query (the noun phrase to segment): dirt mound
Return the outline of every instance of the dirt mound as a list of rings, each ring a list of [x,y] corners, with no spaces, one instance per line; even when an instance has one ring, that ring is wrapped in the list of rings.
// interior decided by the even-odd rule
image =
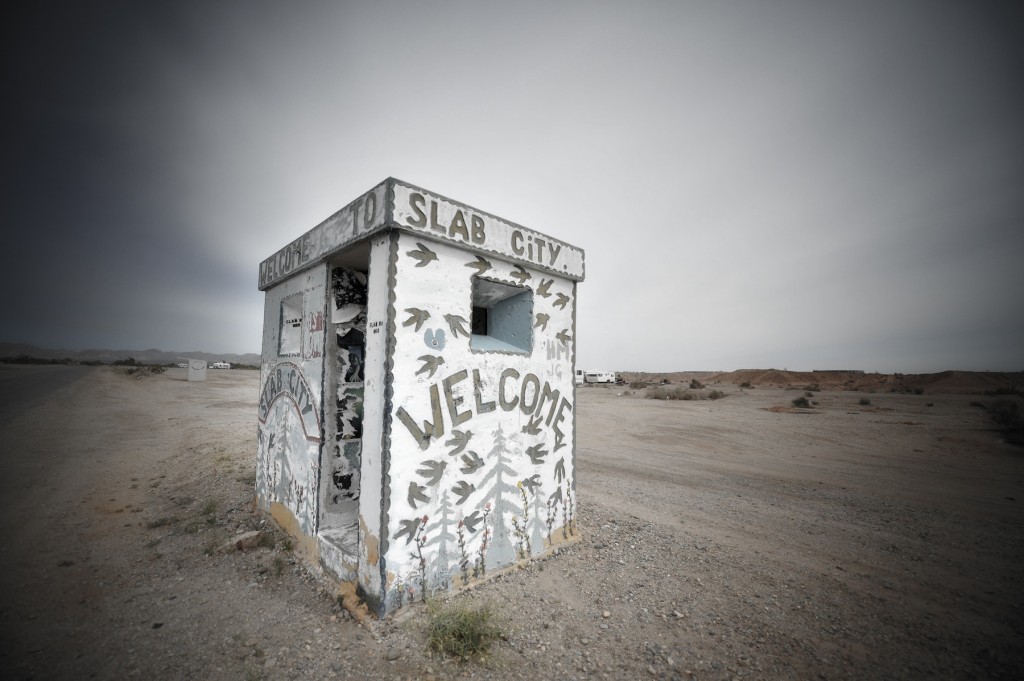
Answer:
[[[904,378],[909,382],[914,383],[914,387],[921,387],[927,392],[955,394],[960,393],[995,393],[1024,392],[1024,372],[980,372],[958,371],[945,371],[935,374],[909,375]]]
[[[748,383],[753,387],[787,387],[820,390],[842,390],[866,392],[881,392],[947,394],[1019,393],[1024,392],[1024,372],[991,372],[947,371],[931,374],[868,374],[856,371],[822,371],[800,372],[772,369],[748,369],[709,375],[704,382],[740,385]]]
[[[856,372],[840,372],[824,371],[802,372],[773,369],[747,369],[724,373],[718,373],[708,378],[709,382],[722,383],[730,383],[738,385],[749,383],[753,386],[772,387],[790,387],[809,388],[816,385],[821,387],[814,389],[839,389],[850,381],[852,376],[861,375]]]
[[[627,384],[641,382],[651,385],[668,384],[687,384],[694,379],[703,382],[716,373],[709,371],[660,372],[617,372],[617,376]]]

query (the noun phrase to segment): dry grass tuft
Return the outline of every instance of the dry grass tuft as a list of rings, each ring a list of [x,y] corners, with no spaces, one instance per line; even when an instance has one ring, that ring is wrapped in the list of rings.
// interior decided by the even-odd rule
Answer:
[[[494,622],[494,613],[489,605],[473,606],[455,603],[444,605],[432,600],[427,607],[428,625],[427,638],[430,649],[441,654],[465,660],[485,655],[493,642],[501,636],[500,630]]]

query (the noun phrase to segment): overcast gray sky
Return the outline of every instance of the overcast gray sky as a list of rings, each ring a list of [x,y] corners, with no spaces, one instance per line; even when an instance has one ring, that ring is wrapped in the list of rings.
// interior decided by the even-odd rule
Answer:
[[[617,370],[777,368],[925,372],[947,369],[1024,370],[1024,16],[1016,3],[976,1],[520,2],[36,2],[6,16],[2,26],[4,302],[0,339],[70,349],[92,347],[259,352],[263,297],[256,287],[258,262],[388,176],[394,176],[585,248],[588,279],[578,286],[578,366]]]

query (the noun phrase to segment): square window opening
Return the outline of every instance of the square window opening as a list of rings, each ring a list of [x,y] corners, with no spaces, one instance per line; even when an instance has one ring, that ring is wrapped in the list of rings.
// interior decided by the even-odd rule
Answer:
[[[524,354],[532,351],[532,319],[533,297],[531,289],[482,278],[473,277],[472,289],[471,349],[478,351],[502,351]]]
[[[281,301],[279,345],[278,356],[297,356],[301,354],[301,341],[303,306],[303,301],[301,293],[287,297]]]
[[[472,309],[471,335],[475,335],[484,336],[488,335],[488,309],[485,307],[481,307],[474,305]]]

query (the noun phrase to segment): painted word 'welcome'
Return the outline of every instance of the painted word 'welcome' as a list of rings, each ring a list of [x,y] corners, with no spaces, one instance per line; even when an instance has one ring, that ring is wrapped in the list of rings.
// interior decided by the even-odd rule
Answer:
[[[429,387],[432,420],[424,420],[421,427],[403,407],[399,407],[396,414],[422,449],[428,449],[431,439],[442,438],[446,429],[442,400],[443,396],[451,428],[455,428],[471,420],[474,415],[491,412],[499,408],[506,412],[518,409],[533,420],[538,427],[541,422],[554,431],[556,443],[561,443],[565,436],[560,426],[572,409],[572,404],[546,381],[542,385],[539,377],[531,373],[522,376],[514,368],[506,368],[501,374],[497,384],[497,394],[485,394],[485,388],[478,369],[472,371],[474,405],[465,405],[465,397],[456,393],[455,386],[469,378],[469,371],[463,368]]]

